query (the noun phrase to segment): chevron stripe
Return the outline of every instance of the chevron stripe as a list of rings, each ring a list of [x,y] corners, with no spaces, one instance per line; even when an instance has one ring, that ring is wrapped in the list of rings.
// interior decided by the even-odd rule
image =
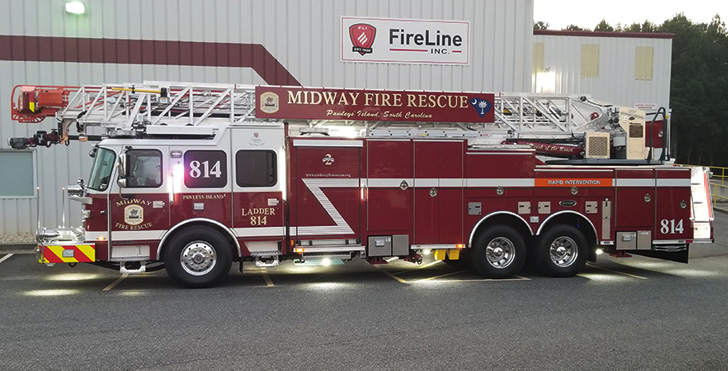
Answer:
[[[95,245],[49,245],[42,248],[43,254],[39,261],[43,263],[68,263],[91,262],[95,261]],[[64,257],[64,251],[69,255]]]

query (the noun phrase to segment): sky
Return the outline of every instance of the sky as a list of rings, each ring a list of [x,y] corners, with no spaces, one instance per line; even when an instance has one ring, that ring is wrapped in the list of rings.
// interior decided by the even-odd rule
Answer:
[[[534,22],[543,21],[549,24],[549,30],[560,30],[571,24],[575,24],[583,28],[592,29],[604,18],[612,27],[619,23],[623,25],[629,25],[633,23],[642,23],[646,20],[659,24],[679,13],[684,13],[687,18],[697,23],[709,23],[715,14],[719,14],[723,22],[728,22],[728,0],[722,0],[617,0],[597,1],[581,0],[534,0]]]

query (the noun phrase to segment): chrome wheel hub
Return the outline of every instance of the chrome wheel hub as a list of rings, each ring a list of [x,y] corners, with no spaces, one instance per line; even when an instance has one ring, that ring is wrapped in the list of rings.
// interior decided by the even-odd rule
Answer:
[[[489,264],[496,268],[506,268],[515,260],[515,248],[512,241],[503,237],[496,237],[489,242],[486,248],[486,257]]]
[[[183,269],[188,273],[195,276],[201,276],[210,273],[214,268],[217,262],[217,257],[215,249],[208,243],[203,241],[195,241],[188,244],[182,251],[180,257],[180,261]]]
[[[567,236],[562,236],[555,239],[551,244],[549,251],[549,255],[552,262],[559,267],[568,267],[575,263],[578,256],[578,246],[574,240]]]

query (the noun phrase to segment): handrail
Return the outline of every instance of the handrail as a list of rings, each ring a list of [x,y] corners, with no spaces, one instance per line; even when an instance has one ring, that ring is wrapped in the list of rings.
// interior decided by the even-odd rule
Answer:
[[[728,167],[710,166],[702,166],[710,168],[710,178],[709,176],[711,203],[715,209],[717,202],[728,202]],[[676,165],[692,167],[693,166],[701,166],[703,165],[676,164]]]

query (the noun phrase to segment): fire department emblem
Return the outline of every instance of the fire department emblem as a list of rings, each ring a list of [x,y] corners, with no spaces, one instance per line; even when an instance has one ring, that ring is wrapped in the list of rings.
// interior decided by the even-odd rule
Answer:
[[[376,28],[368,24],[354,24],[349,27],[350,38],[353,45],[352,52],[357,52],[363,56],[364,55],[372,52],[372,47],[376,33]]]
[[[335,160],[334,159],[331,154],[326,154],[322,160],[322,163],[323,161],[324,165],[329,166],[333,164]]]
[[[270,114],[277,112],[279,109],[279,98],[277,94],[272,92],[265,92],[260,95],[260,108],[262,112]]]
[[[138,225],[143,223],[144,212],[143,207],[135,204],[125,207],[124,212],[124,219],[126,224],[131,225]]]
[[[473,107],[478,113],[478,115],[482,118],[489,112],[493,105],[492,103],[485,99],[477,98],[473,98],[469,100],[470,103]]]

